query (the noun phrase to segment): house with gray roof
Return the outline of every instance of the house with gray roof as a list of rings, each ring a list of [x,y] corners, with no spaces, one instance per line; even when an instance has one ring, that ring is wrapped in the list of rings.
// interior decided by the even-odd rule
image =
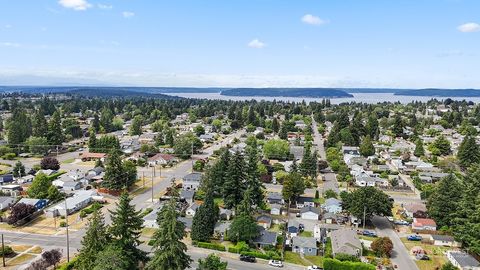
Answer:
[[[277,241],[277,233],[275,232],[271,232],[264,229],[263,227],[259,226],[260,233],[259,234],[252,242],[257,248],[264,248],[270,246],[275,246]]]
[[[302,220],[303,219],[310,220],[318,220],[320,216],[320,209],[315,207],[309,206],[305,206],[307,207],[303,207],[300,211]]]
[[[342,212],[342,202],[339,200],[335,198],[327,198],[324,203],[321,207],[327,212],[332,213],[338,213]]]
[[[448,260],[449,260],[453,265],[461,270],[476,270],[480,269],[480,262],[472,256],[467,253],[456,251],[448,251],[446,252]]]
[[[316,256],[318,252],[317,243],[316,239],[313,237],[306,237],[296,236],[292,238],[292,252],[298,253],[307,256]]]
[[[194,172],[196,173],[191,173],[183,177],[182,189],[187,190],[198,190],[199,187],[201,183],[202,178],[202,174],[200,173],[198,173]]]
[[[330,235],[332,246],[332,253],[334,257],[337,254],[346,254],[358,257],[361,255],[362,245],[355,231],[350,229],[340,229],[331,232]]]
[[[2,211],[8,208],[14,204],[14,200],[15,201],[13,197],[4,196],[0,196],[0,211]]]

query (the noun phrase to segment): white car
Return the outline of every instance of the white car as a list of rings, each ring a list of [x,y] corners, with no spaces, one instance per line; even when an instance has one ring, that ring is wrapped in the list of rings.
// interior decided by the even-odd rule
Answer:
[[[271,266],[278,267],[283,267],[283,263],[281,261],[275,260],[271,260],[267,263]]]
[[[323,268],[321,268],[315,265],[311,265],[313,266],[308,266],[307,270],[323,270]]]

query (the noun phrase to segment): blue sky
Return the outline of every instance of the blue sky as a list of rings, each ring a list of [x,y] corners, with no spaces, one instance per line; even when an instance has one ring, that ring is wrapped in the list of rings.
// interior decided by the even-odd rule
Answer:
[[[480,87],[480,0],[218,0],[0,0],[0,84],[81,84],[167,86],[235,86],[386,87],[442,87],[449,88]]]

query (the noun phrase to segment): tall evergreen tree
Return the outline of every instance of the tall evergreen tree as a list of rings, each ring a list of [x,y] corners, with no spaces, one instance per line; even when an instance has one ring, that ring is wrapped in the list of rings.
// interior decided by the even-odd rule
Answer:
[[[62,128],[60,112],[58,110],[53,113],[53,114],[48,126],[48,134],[47,139],[49,144],[56,145],[61,145],[64,141],[64,137]]]
[[[94,116],[93,120],[91,124],[91,127],[94,131],[94,133],[98,133],[100,130],[100,122],[99,117],[97,113],[95,113]]]
[[[89,221],[88,227],[84,236],[81,242],[81,248],[77,257],[77,260],[75,264],[75,268],[79,270],[89,270],[94,268],[95,264],[95,260],[98,256],[101,251],[103,251],[110,241],[109,235],[107,231],[107,227],[105,226],[103,214],[99,209],[93,212],[92,216]]]
[[[131,200],[127,192],[123,192],[120,197],[119,201],[116,205],[116,210],[110,211],[112,223],[109,231],[115,244],[122,249],[129,262],[129,269],[137,269],[140,262],[146,261],[146,253],[137,247],[141,244],[140,237],[143,226],[143,219],[140,211],[136,211],[134,206],[130,204]]]
[[[35,112],[35,113],[33,117],[32,126],[32,136],[37,137],[47,137],[48,131],[48,127],[46,119],[44,115],[44,112],[40,109]]]
[[[204,242],[209,240],[212,236],[214,232],[214,228],[219,216],[219,208],[214,202],[212,192],[205,193],[205,200],[203,204],[199,206],[193,218],[192,224],[191,235],[191,239],[195,241],[199,241]]]
[[[458,149],[457,157],[461,166],[465,168],[469,167],[471,164],[475,164],[479,162],[480,160],[480,148],[478,144],[476,142],[475,138],[470,136],[466,136],[463,140]]]
[[[255,143],[254,145],[247,147],[247,153],[248,161],[246,170],[247,178],[246,185],[247,183],[247,189],[250,194],[251,204],[257,206],[261,206],[263,202],[264,198],[264,188],[262,183],[260,180],[260,175],[258,167],[258,162],[259,162],[258,158],[257,147]]]
[[[89,152],[98,152],[95,150],[97,147],[97,140],[95,131],[92,127],[89,131],[89,138],[88,142]]]
[[[12,111],[12,115],[7,121],[7,139],[9,144],[22,144],[31,134],[31,123],[30,118],[26,115],[25,111],[20,108],[16,108]]]
[[[373,144],[369,135],[368,135],[364,137],[361,143],[359,150],[360,150],[360,154],[364,156],[365,157],[371,156],[375,154],[375,149]]]
[[[104,180],[101,184],[105,187],[112,190],[120,190],[128,187],[128,181],[126,173],[125,173],[122,161],[119,155],[118,150],[114,150],[110,152],[107,160],[105,168],[105,173]]]
[[[393,126],[392,127],[392,131],[396,138],[397,137],[401,137],[404,135],[403,130],[404,126],[403,121],[401,115],[397,114],[396,114],[394,118]]]
[[[425,151],[423,145],[423,141],[421,139],[417,139],[415,144],[416,144],[414,152],[414,155],[417,157],[421,157],[425,155]]]
[[[434,219],[439,226],[452,226],[456,217],[458,213],[459,207],[459,202],[461,198],[463,190],[462,186],[458,179],[452,174],[440,180],[436,186],[435,190],[429,198],[427,202],[427,207],[429,215]]]
[[[272,121],[272,129],[274,133],[278,133],[279,129],[280,129],[280,125],[278,120],[277,117],[274,117]]]
[[[368,118],[367,120],[366,127],[366,132],[371,138],[375,140],[378,139],[379,133],[379,125],[377,116],[375,113],[371,113]]]
[[[137,269],[135,268],[131,268],[131,263],[129,258],[121,247],[115,244],[110,244],[103,250],[98,253],[95,262],[95,267],[89,269],[96,270],[126,270]]]
[[[360,145],[361,141],[361,138],[366,135],[366,131],[363,123],[362,116],[361,112],[356,112],[352,120],[352,122],[350,128],[351,133],[354,140],[354,145],[356,146]]]
[[[176,207],[178,196],[175,192],[167,205],[164,206],[158,214],[157,221],[159,227],[153,236],[153,256],[144,269],[149,270],[157,270],[161,269],[182,270],[187,269],[192,261],[190,257],[186,254],[187,246],[181,241],[185,236],[185,226],[182,222],[178,221],[178,214]],[[175,190],[174,184],[171,190]]]
[[[223,188],[223,195],[225,207],[229,209],[233,208],[242,200],[245,189],[246,174],[245,171],[245,160],[242,154],[238,150],[233,156],[229,164],[228,169],[228,174],[225,182]]]

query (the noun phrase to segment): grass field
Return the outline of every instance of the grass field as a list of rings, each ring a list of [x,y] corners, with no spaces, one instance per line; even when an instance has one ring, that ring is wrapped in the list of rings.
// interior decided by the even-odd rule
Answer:
[[[430,258],[430,260],[421,261],[419,260],[415,260],[415,264],[416,263],[420,270],[427,270],[439,268],[448,261],[446,257],[445,258],[444,252],[450,249],[450,248],[431,245],[415,241],[409,241],[405,238],[401,238],[401,240],[409,252],[414,246],[418,246],[425,250],[427,254]]]

